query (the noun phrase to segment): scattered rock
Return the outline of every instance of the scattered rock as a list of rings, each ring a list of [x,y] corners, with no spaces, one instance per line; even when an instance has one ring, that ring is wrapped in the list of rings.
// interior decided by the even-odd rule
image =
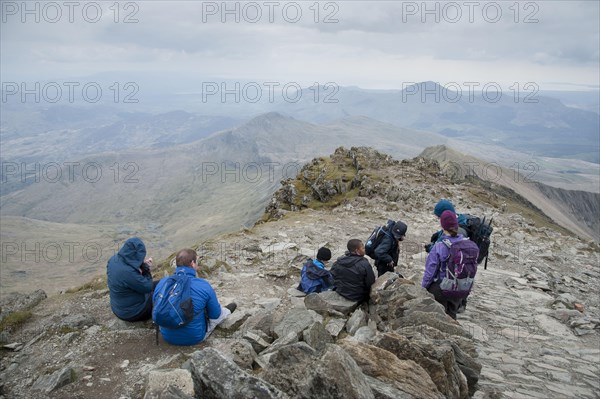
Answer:
[[[194,383],[190,371],[182,369],[161,369],[151,371],[148,375],[144,399],[162,399],[167,398],[171,399],[180,398],[190,398],[195,396]]]
[[[67,366],[49,375],[40,376],[35,382],[32,389],[42,391],[47,394],[66,385],[76,381],[77,375],[76,371],[73,367]]]

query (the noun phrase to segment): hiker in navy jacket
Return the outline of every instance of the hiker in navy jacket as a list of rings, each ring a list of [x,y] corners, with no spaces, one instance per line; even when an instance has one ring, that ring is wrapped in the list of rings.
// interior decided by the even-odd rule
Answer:
[[[440,283],[446,273],[446,265],[450,252],[449,248],[441,241],[434,244],[426,260],[425,270],[421,285],[434,295],[436,301],[443,305],[447,314],[454,319],[461,304],[462,299],[449,298],[444,296],[440,287]],[[441,214],[440,221],[443,231],[443,239],[447,239],[453,244],[459,241],[466,239],[463,235],[458,233],[458,222],[457,215],[450,210],[446,210]]]
[[[141,239],[134,237],[129,239],[124,243],[119,252],[110,258],[107,264],[107,280],[110,296],[110,302],[113,313],[119,318],[126,321],[139,321],[151,319],[153,282],[150,270],[152,259],[145,260],[146,254],[146,248]]]
[[[198,270],[197,255],[196,251],[189,249],[181,249],[176,256],[176,269],[175,274],[183,273],[192,278],[191,285],[191,297],[193,305],[194,318],[187,324],[181,327],[172,329],[161,326],[160,331],[165,341],[173,345],[194,345],[201,342],[209,336],[217,325],[223,321],[234,311],[237,306],[234,302],[224,307],[220,305],[215,292],[213,288],[208,281],[196,277],[196,271]],[[155,291],[159,293],[166,282],[166,277],[157,284]],[[208,326],[206,318],[208,318]]]
[[[309,258],[304,265],[301,271],[301,280],[297,289],[307,294],[312,293],[317,293],[331,289],[333,286],[333,277],[329,271],[325,267],[325,263],[331,259],[331,251],[325,247],[321,247],[317,252],[317,256],[315,260]]]
[[[388,225],[388,229],[389,233],[386,233],[379,244],[374,251],[376,260],[375,265],[378,271],[378,277],[379,277],[389,271],[394,272],[396,265],[397,267],[399,256],[399,242],[404,240],[407,230],[407,225],[400,221],[395,222],[395,223]]]
[[[368,301],[371,287],[375,280],[375,276],[372,268],[368,260],[364,257],[365,253],[365,247],[362,241],[357,239],[350,239],[347,244],[348,252],[343,256],[337,259],[331,269],[331,272],[334,278],[335,289],[337,293],[349,300],[359,302]]]

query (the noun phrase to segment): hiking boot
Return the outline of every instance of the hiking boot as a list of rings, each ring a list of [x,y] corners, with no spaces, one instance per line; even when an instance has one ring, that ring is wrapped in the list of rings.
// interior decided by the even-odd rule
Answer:
[[[225,308],[227,308],[232,313],[234,312],[237,307],[237,304],[233,302],[225,306]]]

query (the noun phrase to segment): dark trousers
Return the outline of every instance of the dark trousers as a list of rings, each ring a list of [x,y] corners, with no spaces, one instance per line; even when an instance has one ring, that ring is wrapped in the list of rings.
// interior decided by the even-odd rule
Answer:
[[[456,320],[456,317],[458,309],[463,300],[464,299],[460,299],[448,298],[444,296],[438,281],[431,284],[428,290],[434,297],[437,302],[444,306],[446,314],[450,316],[452,319]]]
[[[376,263],[376,267],[378,272],[378,277],[382,276],[384,274],[389,271],[390,272],[394,272],[394,268],[392,265],[391,267],[386,264],[380,263]]]

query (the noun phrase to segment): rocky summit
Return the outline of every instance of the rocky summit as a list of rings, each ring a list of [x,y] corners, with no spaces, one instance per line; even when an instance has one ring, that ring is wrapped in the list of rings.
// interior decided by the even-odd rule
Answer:
[[[286,179],[267,207],[264,218],[252,228],[220,236],[196,245],[201,257],[202,276],[212,283],[221,302],[237,301],[238,309],[203,343],[190,347],[174,347],[156,339],[151,322],[129,323],[117,320],[112,314],[104,276],[76,289],[46,299],[43,292],[6,297],[0,305],[1,351],[0,396],[6,398],[481,398],[600,398],[600,251],[596,243],[579,239],[554,222],[531,203],[507,188],[476,179],[456,180],[435,161],[419,158],[400,162],[368,148],[338,149],[330,157],[317,159],[306,165],[295,179]],[[466,310],[453,322],[420,284],[426,257],[423,247],[439,224],[431,209],[440,198],[451,198],[459,212],[492,218],[494,230],[487,269],[480,267]],[[390,219],[401,220],[408,224],[407,239],[402,243],[398,273],[387,273],[374,282],[369,303],[358,305],[330,292],[305,296],[297,290],[301,265],[323,245],[333,250],[333,260],[344,253],[347,240],[354,238],[366,239],[374,227]],[[153,272],[156,279],[172,272],[172,257]]]

